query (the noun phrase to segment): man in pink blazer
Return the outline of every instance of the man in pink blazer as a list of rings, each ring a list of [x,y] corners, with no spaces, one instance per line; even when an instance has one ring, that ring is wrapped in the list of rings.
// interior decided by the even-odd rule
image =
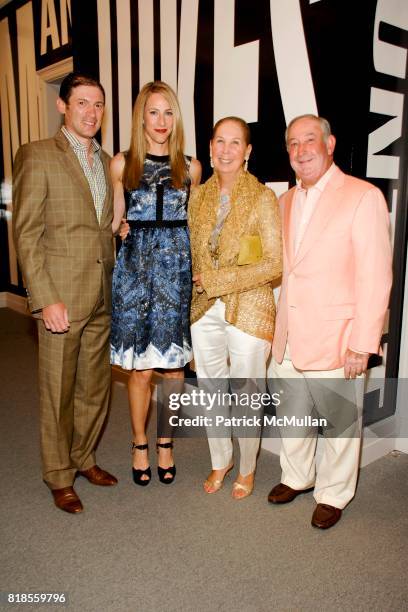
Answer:
[[[317,505],[312,518],[312,526],[328,529],[340,519],[342,510],[354,496],[359,464],[362,402],[362,381],[370,354],[378,353],[392,280],[391,266],[392,258],[389,234],[389,213],[382,193],[372,184],[344,174],[333,162],[335,139],[326,120],[312,115],[304,115],[291,120],[286,132],[286,142],[291,165],[297,176],[297,185],[282,196],[280,201],[283,231],[283,278],[278,306],[269,377],[278,378],[292,386],[291,404],[280,408],[298,416],[310,415],[316,408],[320,415],[343,419],[351,404],[356,408],[355,428],[344,425],[340,435],[325,435],[323,454],[317,471],[315,461],[317,427],[309,427],[304,434],[297,434],[294,428],[281,432],[282,443],[281,454],[282,480],[270,493],[267,500],[276,504],[290,502],[299,494],[313,488]],[[318,391],[317,378],[319,382],[330,379],[332,393]]]

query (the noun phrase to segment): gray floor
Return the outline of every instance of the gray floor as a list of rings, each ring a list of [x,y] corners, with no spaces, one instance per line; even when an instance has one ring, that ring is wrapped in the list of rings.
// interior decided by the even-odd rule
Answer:
[[[85,506],[85,513],[75,516],[66,514],[53,507],[49,490],[41,483],[38,438],[35,335],[30,319],[0,308],[0,329],[2,468],[3,497],[2,504],[1,590],[17,592],[65,592],[68,597],[67,609],[89,611],[190,611],[383,610],[396,611],[408,609],[407,561],[408,557],[408,455],[389,455],[362,470],[356,498],[346,510],[340,523],[325,533],[309,526],[314,504],[312,495],[302,496],[286,507],[271,507],[265,500],[270,487],[279,480],[279,463],[276,457],[266,452],[261,452],[254,494],[239,503],[230,498],[232,478],[217,495],[205,495],[200,487],[209,467],[207,444],[202,439],[178,440],[176,451],[178,474],[174,485],[166,487],[155,478],[147,488],[135,487],[130,480],[129,428],[125,386],[114,383],[110,419],[99,449],[98,462],[119,477],[118,487],[106,489],[93,486],[83,479],[77,479],[76,488]],[[51,609],[55,607],[20,605],[13,609]],[[150,459],[155,467],[153,451]]]

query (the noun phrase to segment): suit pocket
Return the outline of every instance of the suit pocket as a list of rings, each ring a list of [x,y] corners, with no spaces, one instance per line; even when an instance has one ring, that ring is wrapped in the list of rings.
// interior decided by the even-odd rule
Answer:
[[[341,304],[338,305],[323,306],[323,320],[340,320],[353,319],[355,315],[355,304]]]

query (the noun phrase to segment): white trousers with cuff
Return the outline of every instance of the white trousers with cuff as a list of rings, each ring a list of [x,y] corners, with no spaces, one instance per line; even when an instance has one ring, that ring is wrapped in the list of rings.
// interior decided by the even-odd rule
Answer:
[[[288,387],[292,400],[288,408],[291,416],[302,417],[312,414],[315,407],[321,417],[341,416],[341,410],[353,404],[356,414],[349,419],[350,427],[342,431],[341,435],[325,435],[323,453],[317,471],[315,457],[318,435],[317,428],[311,428],[305,437],[292,437],[281,432],[281,448],[280,459],[282,471],[281,482],[296,490],[303,490],[314,486],[314,495],[316,502],[326,504],[343,509],[355,495],[360,455],[362,414],[365,379],[364,375],[348,381],[344,381],[344,368],[326,371],[302,371],[295,368],[290,358],[288,344],[281,365],[272,358],[268,371],[268,378],[278,378]],[[328,386],[323,390],[325,381]]]
[[[270,351],[271,343],[246,333],[225,321],[225,303],[218,298],[214,305],[196,322],[191,327],[191,331],[195,365],[198,379],[225,379],[226,389],[228,392],[228,379],[259,379],[264,380],[266,376],[266,364]],[[213,470],[224,469],[232,463],[233,446],[231,437],[211,437],[211,430],[208,439]],[[255,471],[260,439],[260,429],[254,437],[238,437],[240,449],[240,475],[245,476]]]

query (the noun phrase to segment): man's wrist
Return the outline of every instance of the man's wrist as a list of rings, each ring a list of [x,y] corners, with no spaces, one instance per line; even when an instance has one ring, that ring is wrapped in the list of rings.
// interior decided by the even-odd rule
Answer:
[[[349,350],[353,352],[358,354],[368,356],[372,354],[370,352],[362,351],[357,350],[350,347],[349,346]]]

